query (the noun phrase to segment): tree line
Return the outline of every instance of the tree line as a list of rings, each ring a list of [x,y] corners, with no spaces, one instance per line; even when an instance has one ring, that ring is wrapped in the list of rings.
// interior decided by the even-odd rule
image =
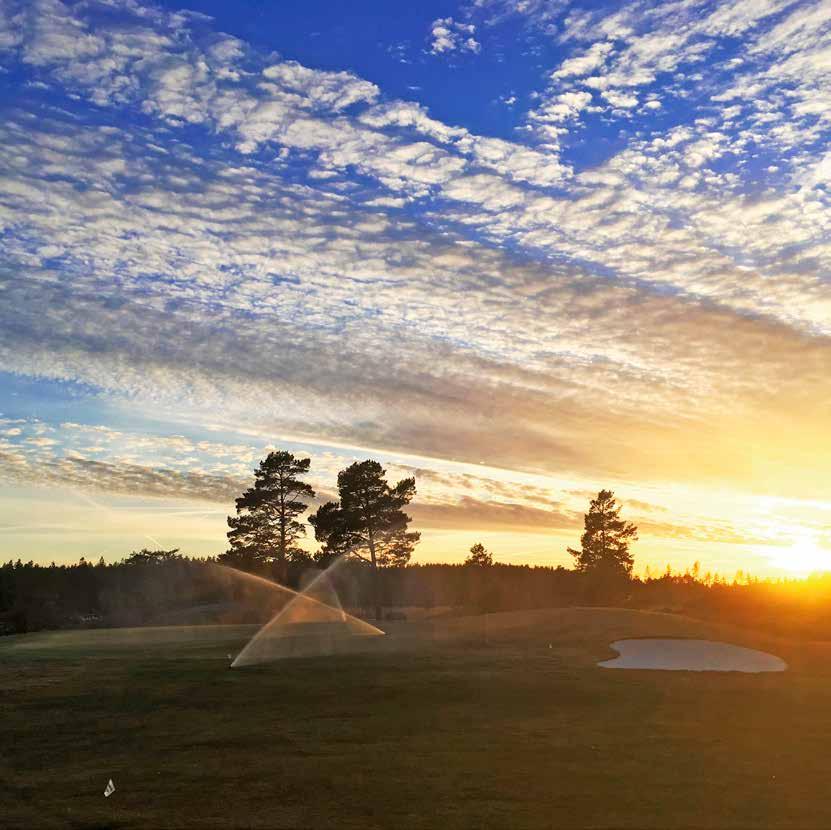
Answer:
[[[416,617],[424,613],[469,614],[571,606],[619,606],[736,623],[779,633],[831,639],[831,575],[802,580],[709,579],[692,569],[681,573],[667,569],[661,575],[634,577],[626,581],[598,581],[589,573],[573,568],[501,564],[485,549],[485,561],[462,564],[413,564],[379,569],[377,590],[388,615]],[[251,592],[242,579],[223,579],[216,558],[189,558],[176,551],[142,550],[114,563],[81,561],[70,565],[43,565],[17,560],[0,564],[0,633],[8,634],[45,629],[215,623],[263,623],[273,614],[272,596]],[[369,563],[355,558],[337,569],[338,590],[348,610],[359,615],[374,614],[375,588]],[[299,589],[305,566],[292,562],[288,572],[288,585]],[[259,573],[276,580],[276,562]]]

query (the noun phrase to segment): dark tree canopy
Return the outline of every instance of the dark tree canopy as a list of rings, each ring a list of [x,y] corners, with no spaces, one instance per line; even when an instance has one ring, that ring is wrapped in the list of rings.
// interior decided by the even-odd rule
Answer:
[[[179,553],[179,549],[161,550],[151,550],[144,548],[139,551],[134,551],[122,561],[125,565],[146,564],[164,564],[171,561],[184,559]],[[86,560],[82,556],[81,563],[86,564]],[[103,564],[103,557],[99,561],[99,565]]]
[[[338,474],[339,502],[329,502],[321,506],[309,520],[315,530],[316,539],[323,544],[320,558],[324,560],[341,555],[350,555],[369,561],[373,568],[406,565],[421,534],[407,530],[411,518],[402,510],[416,494],[415,478],[402,479],[393,487],[386,482],[386,472],[378,462],[369,460],[354,463]],[[380,599],[376,593],[376,616],[380,619]]]
[[[467,566],[473,566],[488,567],[493,565],[493,555],[480,543],[475,543],[470,549],[470,553],[464,563]]]
[[[310,459],[298,459],[289,452],[277,451],[269,453],[255,472],[255,484],[236,499],[236,517],[228,517],[230,549],[219,559],[247,569],[255,569],[259,564],[277,561],[279,581],[287,582],[288,562],[306,558],[306,554],[298,544],[307,529],[298,518],[308,507],[308,501],[316,496],[313,488],[301,478],[309,473]]]
[[[576,558],[576,570],[583,572],[602,573],[611,575],[630,576],[633,568],[634,561],[629,549],[629,544],[637,539],[637,529],[635,525],[620,518],[620,507],[617,503],[613,492],[609,490],[601,490],[595,499],[591,500],[589,511],[584,517],[584,531],[581,537],[581,550],[568,548],[568,552]]]

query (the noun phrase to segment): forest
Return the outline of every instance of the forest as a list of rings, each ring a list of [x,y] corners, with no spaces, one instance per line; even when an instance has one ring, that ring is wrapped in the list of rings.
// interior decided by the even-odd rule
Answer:
[[[466,564],[416,564],[379,569],[382,604],[386,617],[432,614],[492,613],[501,611],[551,607],[609,605],[685,615],[702,619],[728,621],[772,632],[822,639],[831,636],[831,576],[823,575],[801,580],[705,579],[692,572],[674,573],[669,569],[658,577],[631,577],[617,585],[599,584],[592,574],[562,567],[470,563]],[[220,567],[214,558],[189,558],[172,551],[142,551],[113,564],[84,562],[71,565],[41,565],[16,561],[0,565],[0,632],[7,634],[47,629],[116,626],[191,624],[210,622],[258,622],[266,620],[271,608],[226,578],[217,578]],[[371,615],[373,600],[371,568],[357,559],[346,564],[342,576],[349,583],[344,604],[361,614]],[[288,583],[300,587],[304,567],[292,564]],[[261,574],[274,578],[267,568]]]

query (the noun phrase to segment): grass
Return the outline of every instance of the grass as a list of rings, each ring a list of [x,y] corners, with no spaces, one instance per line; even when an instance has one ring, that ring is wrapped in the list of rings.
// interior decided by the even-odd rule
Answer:
[[[831,739],[831,647],[771,640],[674,616],[608,609],[508,613],[468,619],[397,624],[375,652],[355,656],[296,660],[229,671],[226,653],[238,651],[251,632],[245,627],[47,633],[0,639],[0,825],[6,828],[277,827],[397,828],[690,827],[830,827],[831,803],[827,798],[827,748]],[[785,674],[751,675],[605,671],[594,664],[613,655],[607,643],[627,636],[693,636],[720,639],[773,651],[791,663]],[[116,793],[106,800],[102,793],[111,776]]]

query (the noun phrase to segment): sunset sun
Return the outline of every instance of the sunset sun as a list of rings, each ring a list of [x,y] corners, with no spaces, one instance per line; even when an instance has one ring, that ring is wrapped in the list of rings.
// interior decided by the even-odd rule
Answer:
[[[831,552],[824,548],[813,537],[805,537],[797,540],[789,547],[783,549],[772,558],[772,563],[777,567],[785,570],[792,574],[802,576],[814,573],[831,571]]]

